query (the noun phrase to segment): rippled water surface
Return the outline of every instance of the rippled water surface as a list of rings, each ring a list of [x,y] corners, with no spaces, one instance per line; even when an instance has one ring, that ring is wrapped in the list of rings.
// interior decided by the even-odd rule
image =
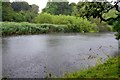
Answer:
[[[90,33],[86,34],[58,34],[40,35],[36,35],[18,36],[4,37],[2,43],[2,61],[3,63],[2,64],[3,76],[13,78],[40,78],[45,77],[49,74],[56,75],[54,76],[60,77],[67,72],[73,72],[81,69],[86,68],[90,66],[94,66],[101,57],[103,59],[101,60],[106,60],[108,56],[106,55],[109,55],[114,56],[115,54],[118,50],[118,43],[115,39],[114,33],[105,33],[97,34],[93,33]]]

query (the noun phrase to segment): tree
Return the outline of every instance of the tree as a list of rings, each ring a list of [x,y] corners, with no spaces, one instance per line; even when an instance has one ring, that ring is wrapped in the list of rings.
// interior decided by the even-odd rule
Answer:
[[[120,24],[119,26],[120,20],[120,6],[118,5],[120,2],[120,1],[116,1],[118,2],[114,2],[114,4],[112,4],[109,2],[90,2],[92,3],[88,2],[86,2],[82,3],[84,2],[79,2],[77,5],[78,13],[79,13],[81,17],[86,17],[88,19],[91,17],[95,18],[99,18],[101,23],[102,21],[110,23],[113,25],[114,25],[115,32],[116,30],[118,32],[117,37],[116,39],[120,39]],[[117,16],[115,17],[107,17],[109,18],[104,17],[104,14],[106,14],[110,12],[112,10],[116,10],[115,15]]]
[[[77,12],[78,13],[77,9],[76,5],[77,7],[76,3],[70,3],[69,5],[70,9],[69,7],[70,11],[70,14],[74,16],[76,16]]]
[[[28,3],[26,2],[13,2],[11,5],[14,11],[26,11],[30,10],[30,7]]]
[[[44,12],[49,13],[55,15],[60,15],[58,14],[67,15],[71,15],[71,10],[72,10],[70,5],[69,7],[69,2],[66,0],[61,1],[59,2],[55,0],[52,0],[52,2],[49,1],[49,3],[48,1],[46,7],[42,10],[43,14]]]
[[[11,3],[9,2],[2,2],[2,20],[5,21],[13,21],[13,18],[14,12],[11,6]]]
[[[31,5],[30,5],[26,2],[11,2],[13,3],[7,2],[2,2],[2,12],[3,14],[2,15],[3,21],[7,21],[22,22],[32,22],[35,17],[37,16],[39,9],[40,8],[36,5],[35,4]]]
[[[36,5],[34,4],[29,6],[31,7],[30,11],[32,11],[32,12],[37,14],[39,10],[39,7]]]

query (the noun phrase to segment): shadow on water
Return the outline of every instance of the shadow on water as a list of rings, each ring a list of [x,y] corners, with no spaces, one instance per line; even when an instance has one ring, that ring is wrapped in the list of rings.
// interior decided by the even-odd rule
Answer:
[[[108,55],[113,56],[114,56],[117,54],[118,48],[118,41],[116,40],[115,39],[114,33],[105,33],[97,34],[93,33],[79,34],[78,33],[74,34],[73,33],[71,34],[58,34],[40,35],[36,35],[18,36],[4,37],[3,40],[2,47],[3,49],[2,58],[3,63],[2,64],[3,76],[13,78],[43,78],[43,77],[55,75],[55,76],[60,77],[67,72],[72,72],[85,68],[96,65],[96,62],[97,60],[102,58],[103,62],[104,61],[108,59]]]

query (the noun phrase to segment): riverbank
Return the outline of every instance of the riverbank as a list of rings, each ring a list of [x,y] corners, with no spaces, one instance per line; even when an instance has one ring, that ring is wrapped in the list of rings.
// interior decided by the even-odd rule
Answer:
[[[111,58],[106,62],[102,64],[98,65],[97,65],[94,67],[89,68],[86,70],[81,70],[77,72],[71,73],[66,74],[64,77],[65,78],[116,78],[120,77],[120,71],[119,73],[120,67],[119,62],[118,62],[120,58],[120,56],[116,56],[118,57]]]
[[[53,33],[78,33],[83,32],[81,33],[88,32],[100,32],[100,31],[96,29],[98,28],[94,26],[95,27],[93,28],[89,28],[92,27],[93,27],[93,24],[90,24],[89,27],[87,27],[86,28],[86,23],[83,28],[83,26],[79,26],[65,25],[50,24],[37,24],[25,22],[18,23],[16,22],[1,22],[2,25],[0,27],[2,35],[3,36],[18,35],[25,35],[38,34]],[[108,32],[112,31],[111,27],[108,27],[107,31],[110,31]]]
[[[65,29],[68,27],[65,25],[61,25],[47,24],[37,24],[25,22],[20,23],[12,22],[2,22],[2,26],[0,27],[2,31],[2,36],[18,35],[25,35],[40,34],[46,33],[57,32],[65,32]]]

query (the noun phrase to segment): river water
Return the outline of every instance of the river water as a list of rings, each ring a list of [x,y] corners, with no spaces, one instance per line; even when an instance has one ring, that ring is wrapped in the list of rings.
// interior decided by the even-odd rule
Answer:
[[[108,59],[109,56],[114,56],[118,50],[118,42],[115,38],[114,33],[96,33],[76,34],[72,34],[68,33],[70,34],[54,34],[34,35],[14,36],[5,37],[3,38],[2,43],[2,73],[3,77],[18,78],[43,78],[51,74],[58,77],[62,77],[65,73],[70,72],[78,71],[78,70],[90,67],[95,65],[98,63],[103,62]]]

